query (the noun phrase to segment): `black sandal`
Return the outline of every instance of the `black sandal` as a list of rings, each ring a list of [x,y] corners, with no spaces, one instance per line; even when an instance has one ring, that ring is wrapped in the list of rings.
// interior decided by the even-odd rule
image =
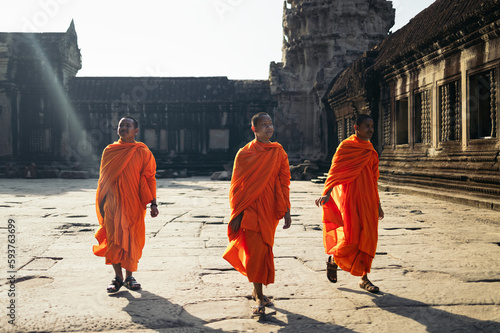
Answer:
[[[115,293],[119,291],[120,289],[124,284],[123,280],[120,277],[116,276],[112,281],[110,285],[107,288],[107,292],[110,293]]]
[[[328,258],[327,265],[327,269],[326,271],[328,280],[333,283],[336,283],[337,281],[337,272],[338,266],[334,261],[332,256],[329,256]]]
[[[137,282],[133,276],[130,276],[125,279],[125,283],[124,284],[127,289],[132,290],[137,290],[141,289],[141,285]]]

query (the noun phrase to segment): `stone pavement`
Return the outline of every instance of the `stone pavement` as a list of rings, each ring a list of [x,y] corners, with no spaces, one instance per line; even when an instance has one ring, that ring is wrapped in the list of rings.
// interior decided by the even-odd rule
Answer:
[[[267,309],[265,318],[251,318],[251,286],[244,277],[232,269],[221,257],[227,243],[226,232],[229,207],[227,198],[229,182],[216,182],[203,178],[188,178],[183,180],[161,179],[157,182],[160,217],[146,219],[147,235],[146,244],[136,277],[143,286],[142,291],[134,292],[123,289],[111,297],[105,290],[113,276],[111,267],[104,264],[104,259],[93,255],[90,247],[97,243],[93,237],[97,224],[94,205],[96,180],[75,180],[43,179],[39,180],[1,179],[0,200],[1,213],[0,236],[2,247],[0,258],[0,331],[6,332],[406,332],[500,332],[500,212],[476,208],[425,197],[392,192],[380,192],[386,217],[380,224],[379,244],[370,279],[382,289],[379,295],[370,294],[358,288],[358,279],[340,270],[338,284],[329,283],[325,275],[325,255],[322,248],[321,209],[314,207],[314,200],[320,193],[323,185],[292,181],[291,190],[293,226],[287,230],[278,227],[275,248],[276,282],[265,289],[266,294],[273,297],[275,306]],[[10,297],[7,243],[9,218],[16,227],[15,236],[17,280],[14,286],[15,297]],[[11,299],[15,302],[15,327],[7,322]]]

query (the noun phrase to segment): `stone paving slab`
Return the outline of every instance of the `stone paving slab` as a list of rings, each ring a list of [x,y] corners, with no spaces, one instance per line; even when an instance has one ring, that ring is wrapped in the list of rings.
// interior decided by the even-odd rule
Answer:
[[[278,227],[275,244],[276,282],[264,290],[275,302],[262,318],[251,318],[251,284],[220,257],[227,244],[228,200],[229,182],[210,181],[207,177],[158,181],[159,218],[146,218],[146,244],[136,277],[143,285],[143,290],[134,292],[123,289],[114,295],[108,295],[105,290],[113,276],[111,267],[104,264],[104,259],[92,255],[91,248],[96,242],[93,235],[97,227],[94,204],[96,179],[78,180],[46,179],[34,180],[2,179],[0,190],[1,223],[0,228],[0,244],[7,244],[7,220],[14,219],[16,226],[16,298],[9,297],[9,288],[6,247],[0,253],[0,307],[6,311],[0,312],[0,332],[388,332],[500,332],[500,212],[437,200],[432,196],[421,196],[385,190],[379,194],[387,217],[379,225],[379,244],[370,277],[382,290],[377,296],[359,289],[357,278],[339,270],[339,282],[333,285],[325,277],[325,255],[322,245],[321,210],[314,206],[314,201],[321,192],[322,185],[305,182],[292,182],[291,193],[293,226],[287,230]],[[7,306],[12,298],[16,303],[16,327],[7,323]]]

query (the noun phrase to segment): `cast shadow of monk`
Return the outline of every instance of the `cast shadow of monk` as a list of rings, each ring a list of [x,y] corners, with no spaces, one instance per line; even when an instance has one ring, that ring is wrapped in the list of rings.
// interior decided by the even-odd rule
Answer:
[[[144,290],[130,292],[126,290],[122,290],[115,294],[110,295],[110,297],[125,298],[130,302],[122,310],[130,315],[132,321],[143,329],[151,329],[160,332],[170,329],[189,332],[225,332],[221,330],[216,330],[203,326],[207,322],[186,312],[182,306],[175,304],[160,296]]]
[[[426,331],[432,333],[455,332],[466,332],[470,333],[479,332],[500,332],[500,322],[488,320],[481,320],[449,312],[435,308],[437,305],[433,306],[422,302],[400,297],[389,293],[385,293],[381,292],[377,295],[353,290],[345,288],[338,288],[339,290],[368,295],[373,297],[372,301],[381,309],[413,320],[426,327]]]
[[[297,332],[309,332],[320,333],[324,332],[347,333],[355,333],[357,332],[345,327],[330,323],[321,322],[309,317],[296,313],[294,313],[274,306],[270,308],[266,308],[266,315],[262,316],[258,319],[259,323],[271,326],[280,326],[277,332],[285,332],[290,333]],[[286,322],[279,319],[283,314],[286,318]]]

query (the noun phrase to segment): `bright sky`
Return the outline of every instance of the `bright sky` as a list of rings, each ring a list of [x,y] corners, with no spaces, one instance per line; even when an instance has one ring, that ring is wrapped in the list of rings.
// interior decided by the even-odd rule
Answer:
[[[82,67],[77,76],[226,76],[231,79],[267,79],[270,61],[281,61],[283,0],[278,0],[133,0],[0,0],[0,32],[65,32],[73,18],[82,55]],[[422,10],[429,6],[435,0],[394,0],[393,5],[396,10],[396,23],[391,31],[396,31]]]

